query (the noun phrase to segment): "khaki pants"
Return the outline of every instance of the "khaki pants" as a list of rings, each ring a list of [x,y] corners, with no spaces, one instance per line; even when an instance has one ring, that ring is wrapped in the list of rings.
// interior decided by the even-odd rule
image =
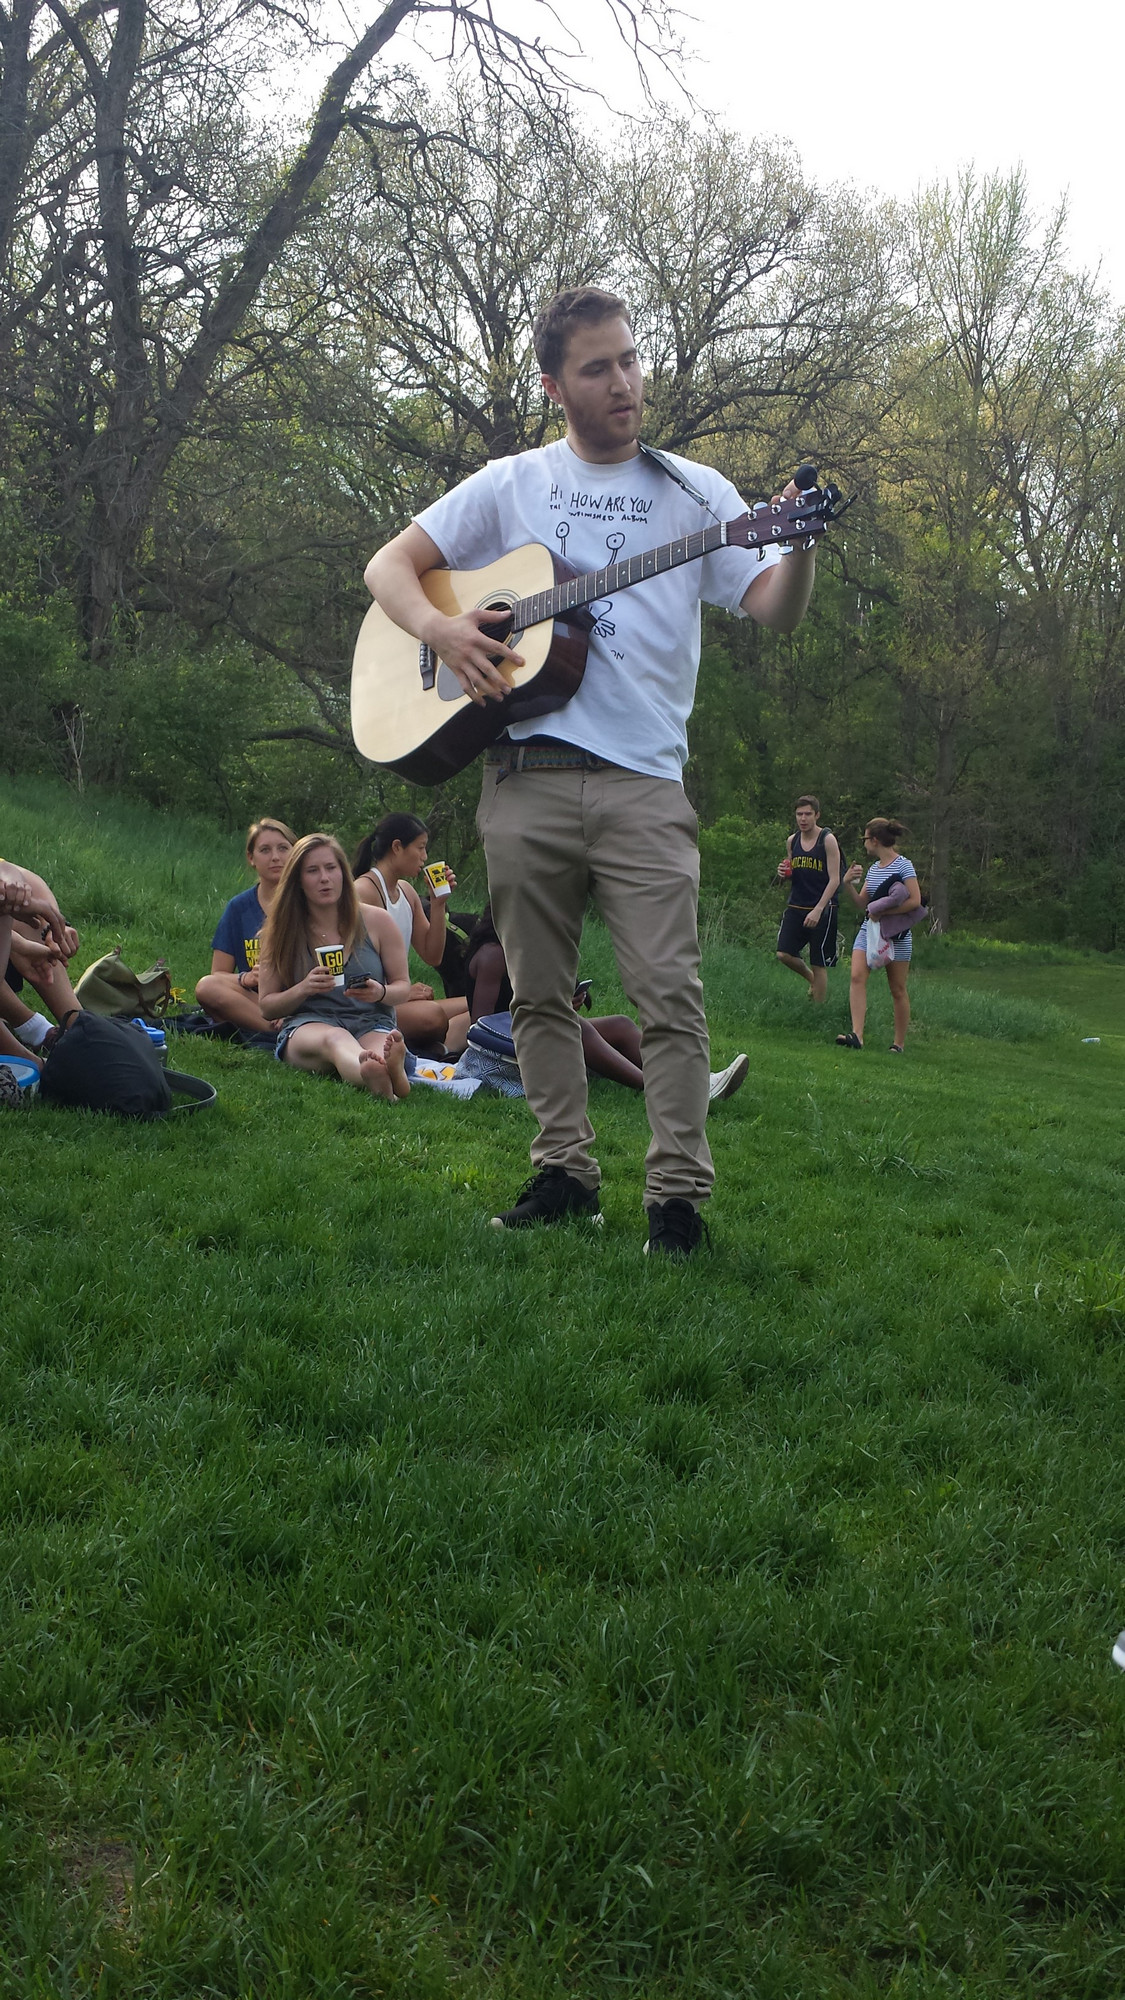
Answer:
[[[525,1094],[541,1128],[531,1151],[533,1166],[559,1165],[590,1188],[598,1185],[579,1025],[572,1003],[587,896],[592,897],[611,933],[622,983],[640,1018],[646,1108],[653,1137],[646,1156],[646,1205],[680,1196],[697,1206],[709,1196],[714,1174],[706,1136],[710,1064],[697,935],[698,860],[696,816],[680,784],[621,770],[535,769],[502,774],[486,766],[477,822],[486,852],[492,909],[513,985],[513,1031]]]

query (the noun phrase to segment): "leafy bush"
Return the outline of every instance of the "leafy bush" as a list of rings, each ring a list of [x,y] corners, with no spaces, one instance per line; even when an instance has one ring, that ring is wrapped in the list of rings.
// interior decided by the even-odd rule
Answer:
[[[350,846],[386,812],[406,808],[427,817],[435,841],[459,867],[477,846],[474,818],[480,778],[474,767],[436,789],[417,788],[349,751],[346,718],[341,705],[339,747],[330,740],[330,722],[298,679],[274,661],[261,661],[242,642],[205,644],[190,632],[169,628],[156,643],[118,653],[110,666],[86,661],[69,629],[67,610],[33,617],[0,604],[0,768],[11,774],[61,775],[77,789],[111,787],[162,811],[203,816],[230,830],[265,811],[281,816],[300,831],[329,828]]]
[[[1110,952],[1125,944],[1125,920],[1122,915],[1122,906],[1125,899],[1125,866],[1111,855],[1090,860],[1078,882],[1070,905],[1067,934],[1074,942],[1099,951]]]
[[[73,713],[72,682],[77,654],[69,629],[69,611],[61,605],[34,617],[0,601],[0,766],[11,775],[23,769],[66,771],[67,749],[66,718]]]
[[[710,827],[700,829],[701,893],[705,933],[766,946],[773,943],[787,893],[776,877],[777,863],[783,858],[788,827],[780,822],[753,822],[727,814]]]

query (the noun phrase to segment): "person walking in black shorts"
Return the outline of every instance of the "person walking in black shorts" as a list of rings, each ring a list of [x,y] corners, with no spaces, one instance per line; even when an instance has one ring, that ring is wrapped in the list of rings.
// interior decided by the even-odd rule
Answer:
[[[835,834],[819,825],[819,800],[811,795],[802,795],[795,804],[796,832],[788,837],[786,858],[778,865],[778,879],[790,881],[790,897],[779,928],[776,950],[779,962],[809,982],[809,999],[822,1004],[827,998],[827,969],[837,963],[837,909],[842,867],[841,851]],[[810,960],[807,967],[801,955],[807,946]]]

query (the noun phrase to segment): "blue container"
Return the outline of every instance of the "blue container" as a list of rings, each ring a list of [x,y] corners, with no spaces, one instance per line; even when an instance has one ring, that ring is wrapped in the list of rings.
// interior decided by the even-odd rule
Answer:
[[[139,1027],[147,1036],[160,1055],[162,1063],[166,1066],[167,1058],[167,1048],[165,1031],[161,1028],[148,1023],[139,1017],[133,1017],[133,1024]]]
[[[0,1061],[3,1065],[14,1074],[21,1090],[32,1096],[38,1091],[40,1071],[35,1063],[25,1058],[9,1055],[2,1055]]]

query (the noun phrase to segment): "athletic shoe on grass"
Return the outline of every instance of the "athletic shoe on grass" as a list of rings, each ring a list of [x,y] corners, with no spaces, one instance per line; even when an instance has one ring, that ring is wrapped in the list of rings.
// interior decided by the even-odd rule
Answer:
[[[689,1201],[679,1198],[671,1198],[662,1204],[656,1203],[648,1208],[649,1237],[643,1253],[683,1260],[692,1253],[707,1233],[702,1218]]]
[[[603,1221],[597,1190],[589,1188],[558,1166],[550,1164],[531,1177],[521,1191],[513,1208],[491,1219],[491,1226],[498,1229],[517,1229],[544,1223],[558,1223],[575,1216],[584,1217],[600,1225]]]
[[[1121,1631],[1118,1636],[1112,1649],[1112,1661],[1120,1669],[1125,1671],[1125,1631]]]
[[[744,1084],[749,1068],[748,1055],[740,1052],[726,1068],[718,1072],[712,1072],[710,1076],[709,1098],[712,1103],[726,1099],[733,1095]]]

